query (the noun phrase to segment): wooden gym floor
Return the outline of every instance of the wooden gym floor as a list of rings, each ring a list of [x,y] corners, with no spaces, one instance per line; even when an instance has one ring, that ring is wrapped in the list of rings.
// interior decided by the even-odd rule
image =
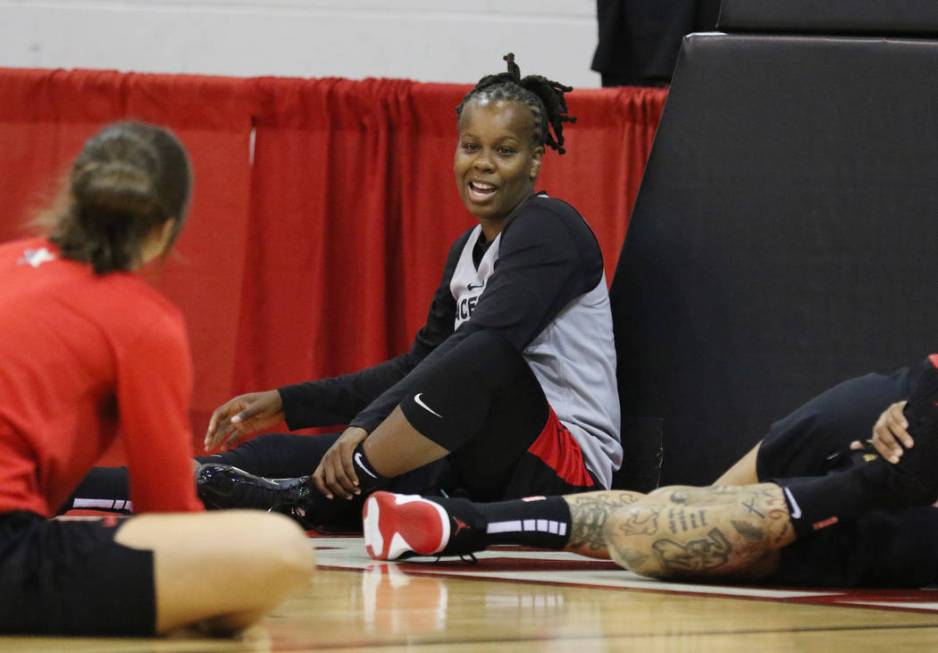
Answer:
[[[747,652],[752,651],[911,651],[938,650],[938,590],[841,592],[665,583],[641,579],[605,562],[587,560],[570,554],[530,551],[506,547],[482,553],[476,566],[457,561],[377,563],[366,557],[360,538],[311,538],[320,566],[308,589],[279,608],[239,640],[211,640],[184,636],[162,640],[46,638],[0,638],[0,651],[134,652],[335,651],[499,652],[572,651],[579,653],[622,650]]]

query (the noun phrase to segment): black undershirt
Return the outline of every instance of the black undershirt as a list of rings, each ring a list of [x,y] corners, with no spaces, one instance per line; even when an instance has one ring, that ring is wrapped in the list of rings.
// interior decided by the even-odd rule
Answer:
[[[482,259],[489,248],[491,244],[491,241],[486,240],[483,232],[477,240],[475,246],[474,244],[472,255],[475,268],[478,269]]]

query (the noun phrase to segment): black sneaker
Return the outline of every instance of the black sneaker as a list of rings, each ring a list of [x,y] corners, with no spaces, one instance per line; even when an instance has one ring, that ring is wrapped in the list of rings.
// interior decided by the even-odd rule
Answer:
[[[393,560],[418,556],[465,556],[484,549],[485,521],[468,500],[397,494],[380,491],[372,494],[367,498],[363,510],[363,528],[366,550],[370,557],[377,560]]]
[[[293,508],[304,505],[308,502],[314,490],[308,477],[285,479],[271,479],[252,475],[236,467],[222,464],[202,464],[196,475],[198,495],[208,509],[249,508],[280,512],[290,514]]]

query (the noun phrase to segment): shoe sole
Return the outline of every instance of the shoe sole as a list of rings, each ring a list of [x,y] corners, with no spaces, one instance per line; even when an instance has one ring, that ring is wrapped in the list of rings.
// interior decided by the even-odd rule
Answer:
[[[363,510],[363,529],[366,551],[371,558],[378,560],[396,560],[407,554],[432,555],[442,550],[448,541],[450,534],[449,516],[442,507],[417,495],[403,495],[380,491],[373,494],[366,500]]]

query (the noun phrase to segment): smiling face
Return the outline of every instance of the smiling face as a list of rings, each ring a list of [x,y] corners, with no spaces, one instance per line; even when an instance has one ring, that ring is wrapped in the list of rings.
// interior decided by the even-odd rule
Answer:
[[[534,142],[534,118],[529,108],[523,103],[503,100],[489,100],[483,97],[472,100],[463,107],[458,126],[459,136],[454,163],[455,178],[461,198],[468,211],[482,222],[486,237],[490,239],[501,230],[503,219],[522,201],[533,194],[535,181],[541,164],[544,148]]]

